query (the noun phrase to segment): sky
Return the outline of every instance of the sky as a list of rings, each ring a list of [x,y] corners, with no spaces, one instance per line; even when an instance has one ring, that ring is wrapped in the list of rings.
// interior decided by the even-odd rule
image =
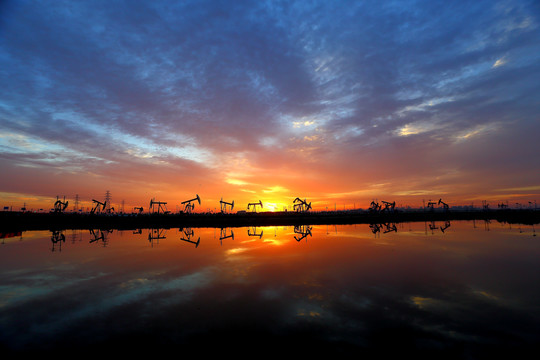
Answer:
[[[290,209],[296,196],[312,203],[313,210],[367,208],[372,200],[395,202],[399,206],[416,206],[441,199],[450,205],[511,204],[540,201],[540,4],[536,1],[146,1],[45,1],[0,1],[0,206],[50,209],[58,196],[69,201],[71,210],[78,195],[80,207],[92,207],[92,198],[102,201],[109,190],[113,206],[129,211],[136,206],[149,207],[150,198],[167,203],[168,211],[182,210],[181,202],[200,196],[194,211],[219,211],[220,201],[235,202],[235,210],[246,210],[249,203],[262,201],[264,210]]]

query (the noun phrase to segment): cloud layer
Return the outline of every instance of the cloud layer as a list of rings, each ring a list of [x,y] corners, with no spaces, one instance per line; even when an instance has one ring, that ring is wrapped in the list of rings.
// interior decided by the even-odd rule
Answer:
[[[282,206],[297,196],[313,198],[320,207],[343,203],[367,206],[372,198],[386,198],[411,203],[432,197],[464,201],[538,198],[540,181],[538,153],[540,73],[540,7],[533,1],[427,2],[244,2],[210,1],[158,2],[24,2],[6,1],[0,9],[0,164],[2,171],[0,191],[17,199],[80,194],[83,198],[102,197],[106,189],[134,206],[153,197],[165,197],[174,204],[198,192],[212,209],[221,196],[246,203],[261,198]]]

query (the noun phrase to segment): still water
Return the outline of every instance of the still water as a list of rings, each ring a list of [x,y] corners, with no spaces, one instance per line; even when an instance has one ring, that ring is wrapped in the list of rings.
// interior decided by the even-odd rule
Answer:
[[[0,353],[31,351],[75,354],[73,350],[97,355],[109,350],[140,354],[174,350],[178,355],[199,353],[270,355],[357,354],[436,356],[440,358],[482,358],[497,354],[520,354],[530,350],[537,353],[540,334],[540,239],[531,225],[455,221],[451,223],[413,223],[370,225],[326,225],[295,227],[219,228],[176,229],[31,231],[2,240],[0,247]]]

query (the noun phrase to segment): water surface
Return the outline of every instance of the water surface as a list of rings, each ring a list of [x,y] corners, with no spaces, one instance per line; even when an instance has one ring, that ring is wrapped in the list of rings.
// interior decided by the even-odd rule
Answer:
[[[219,349],[219,354],[274,354],[278,355],[345,354],[407,355],[446,358],[486,358],[494,354],[520,354],[527,350],[538,352],[540,333],[540,245],[533,226],[461,221],[448,222],[332,226],[167,229],[31,231],[2,240],[0,247],[0,346],[3,353],[33,351],[43,354],[49,350],[55,353],[78,351],[98,355],[105,350],[119,349],[125,353],[141,354],[175,350],[179,355],[195,350],[199,355]]]

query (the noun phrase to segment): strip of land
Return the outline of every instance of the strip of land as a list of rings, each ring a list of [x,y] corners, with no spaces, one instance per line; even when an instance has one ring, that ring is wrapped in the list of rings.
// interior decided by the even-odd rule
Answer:
[[[60,213],[0,212],[0,231],[7,231],[83,229],[125,229],[158,228],[213,227],[219,228],[253,226],[317,225],[352,224],[372,224],[429,221],[464,220],[480,220],[527,224],[535,224],[540,222],[540,210],[532,209],[516,209],[478,210],[443,211],[415,210],[408,211],[374,212],[363,210],[316,212],[281,212],[237,213],[229,214],[219,213],[135,214],[94,214]]]

